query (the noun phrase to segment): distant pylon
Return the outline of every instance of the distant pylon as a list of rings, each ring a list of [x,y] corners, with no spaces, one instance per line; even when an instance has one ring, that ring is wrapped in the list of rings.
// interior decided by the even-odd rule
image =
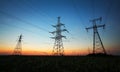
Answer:
[[[13,55],[21,55],[22,53],[22,43],[21,45],[22,37],[22,33],[19,37],[17,44],[14,50]]]
[[[56,36],[54,37],[52,37],[50,38],[55,39],[55,41],[52,53],[54,54],[52,55],[64,55],[64,49],[63,45],[62,38],[66,38],[66,36],[64,36],[63,37],[62,32],[67,31],[68,33],[67,29],[61,29],[62,26],[65,27],[65,24],[60,23],[60,17],[58,17],[58,23],[56,25],[52,25],[55,29],[56,27],[56,30],[52,32],[49,33],[51,33]]]
[[[100,53],[107,54],[101,39],[99,33],[98,34],[98,29],[97,28],[103,27],[103,30],[105,28],[105,24],[103,25],[96,25],[96,22],[99,21],[101,22],[102,21],[102,17],[98,18],[95,18],[97,19],[90,20],[93,24],[93,26],[91,27],[86,28],[87,32],[89,29],[93,29],[93,54],[98,53]]]
[[[89,46],[88,49],[88,54],[92,53],[91,52]]]

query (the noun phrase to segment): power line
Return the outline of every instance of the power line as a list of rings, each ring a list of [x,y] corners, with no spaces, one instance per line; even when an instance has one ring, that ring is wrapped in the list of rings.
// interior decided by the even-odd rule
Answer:
[[[78,8],[77,8],[74,0],[72,0],[72,2],[73,6],[76,11],[77,15],[78,15],[82,26],[85,27],[86,27],[85,24],[84,22],[83,24],[83,19],[79,12]]]
[[[28,22],[22,19],[21,19],[18,17],[5,12],[0,10],[0,14],[1,13],[8,16],[20,21],[24,23],[32,26],[36,28],[44,31],[49,32],[49,31],[38,26]]]
[[[50,21],[54,23],[54,19],[51,18],[48,14],[37,8],[32,5],[30,1],[23,0],[25,4],[26,5],[30,7],[30,8],[36,12],[38,12],[39,15],[42,15],[47,17]]]
[[[35,34],[38,34],[34,32],[24,28],[16,26],[17,25],[12,25],[4,23],[0,23],[3,25],[7,25],[6,26],[12,27],[25,31]]]
[[[81,15],[80,16],[79,11],[74,0],[72,0],[72,2],[73,6],[76,11],[76,12],[78,15],[81,22],[81,24],[85,29],[87,27],[85,23],[83,23],[83,19]],[[90,36],[89,38],[88,33],[86,33],[89,41],[90,38]],[[72,33],[71,35],[73,36]],[[76,40],[78,40],[77,38]]]
[[[110,14],[113,4],[114,3],[110,0],[106,2],[109,2],[109,6],[108,6],[105,16],[106,14],[105,19],[105,24],[107,24],[108,18]]]
[[[92,10],[93,16],[92,18],[95,18],[95,0],[91,0],[91,4],[92,8],[91,6]]]

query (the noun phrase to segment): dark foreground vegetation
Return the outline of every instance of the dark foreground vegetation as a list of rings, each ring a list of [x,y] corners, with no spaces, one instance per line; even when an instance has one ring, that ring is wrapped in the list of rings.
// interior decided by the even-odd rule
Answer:
[[[92,56],[0,56],[0,72],[120,72],[120,57],[118,56],[102,56],[104,57],[100,56],[101,57],[94,56],[96,57]]]

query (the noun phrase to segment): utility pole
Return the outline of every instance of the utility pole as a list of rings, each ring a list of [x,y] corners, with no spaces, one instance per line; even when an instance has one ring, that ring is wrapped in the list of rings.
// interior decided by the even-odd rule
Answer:
[[[19,37],[17,44],[14,50],[13,55],[22,55],[22,42],[21,44],[22,38],[22,33]]]
[[[58,21],[56,25],[52,25],[56,30],[52,32],[49,33],[53,33],[51,34],[55,35],[55,37],[51,37],[52,39],[56,39],[55,40],[52,53],[54,54],[52,55],[64,55],[64,49],[63,45],[62,38],[66,38],[66,36],[64,36],[63,37],[62,32],[67,31],[68,33],[67,29],[63,29],[61,28],[62,26],[65,27],[65,24],[62,24],[60,21],[60,17],[58,17]]]
[[[96,25],[97,21],[101,21],[100,22],[102,21],[102,17],[98,18],[95,19],[91,20],[90,20],[93,24],[93,26],[91,27],[86,28],[87,32],[89,29],[93,29],[93,54],[98,53],[100,53],[107,54],[101,39],[99,33],[98,32],[98,28],[103,27],[103,30],[105,28],[105,24],[101,25]]]

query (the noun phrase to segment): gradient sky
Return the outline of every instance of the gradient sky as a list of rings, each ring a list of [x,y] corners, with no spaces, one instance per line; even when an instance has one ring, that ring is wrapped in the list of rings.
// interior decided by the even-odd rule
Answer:
[[[71,33],[64,33],[62,34],[67,36],[67,39],[63,39],[64,45],[65,54],[78,54],[82,55],[84,54],[88,54],[88,47],[92,52],[92,42],[93,34],[91,29],[88,33],[85,29],[87,27],[92,26],[92,24],[89,20],[100,17],[104,18],[103,19],[101,24],[106,24],[106,28],[104,30],[101,28],[98,29],[104,45],[106,50],[110,54],[115,54],[120,55],[120,23],[120,1],[118,0],[0,0],[0,54],[12,54],[13,51],[16,45],[18,38],[19,34],[23,34],[22,45],[22,53],[25,54],[51,54],[53,48],[54,40],[49,38],[53,36],[53,35],[48,32],[56,30],[50,25],[55,25],[57,22],[57,17],[60,16],[61,18],[61,23],[65,24],[67,30]]]

